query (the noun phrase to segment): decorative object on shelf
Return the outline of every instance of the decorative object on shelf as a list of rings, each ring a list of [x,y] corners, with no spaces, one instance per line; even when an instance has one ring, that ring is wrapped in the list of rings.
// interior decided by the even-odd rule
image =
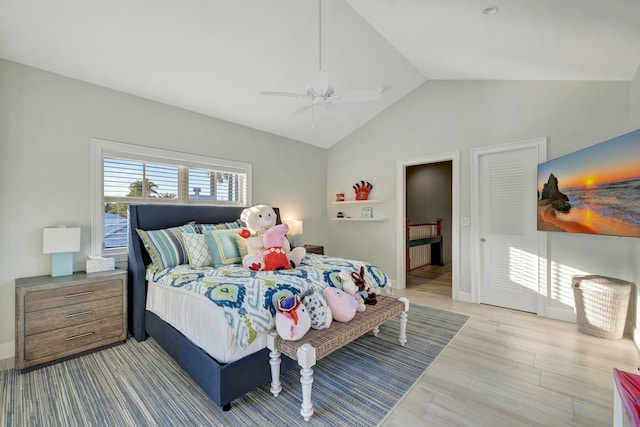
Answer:
[[[361,217],[364,218],[372,218],[373,216],[373,208],[371,207],[363,207],[362,210]]]
[[[373,187],[374,186],[370,183],[362,180],[358,183],[351,187],[355,190],[355,196],[356,200],[367,200],[370,193]]]
[[[81,228],[68,228],[65,226],[57,226],[59,227],[44,228],[43,235],[43,254],[51,254],[51,276],[54,277],[73,275],[73,252],[80,252],[80,240]]]
[[[344,218],[344,216],[343,211],[342,213],[341,211],[337,213],[337,218]]]
[[[343,193],[336,193],[336,202],[344,202],[345,198],[345,194]]]

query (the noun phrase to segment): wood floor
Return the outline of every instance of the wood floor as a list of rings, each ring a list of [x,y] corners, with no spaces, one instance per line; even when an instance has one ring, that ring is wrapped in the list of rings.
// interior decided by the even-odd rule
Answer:
[[[471,319],[442,353],[413,388],[380,425],[387,427],[422,426],[599,426],[612,426],[613,390],[612,371],[614,367],[637,374],[640,363],[640,355],[630,337],[626,336],[621,340],[607,340],[580,333],[575,324],[545,318],[532,314],[491,306],[451,301],[451,267],[429,267],[411,273],[407,280],[407,290],[394,290],[396,296],[406,295],[414,303],[470,315]]]

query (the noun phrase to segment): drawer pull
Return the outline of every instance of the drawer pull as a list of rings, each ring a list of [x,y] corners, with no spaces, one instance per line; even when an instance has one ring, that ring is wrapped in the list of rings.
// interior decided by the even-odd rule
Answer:
[[[93,313],[93,310],[87,310],[89,311],[84,311],[70,314],[66,315],[65,314],[65,318],[69,318],[78,316],[88,314]]]
[[[87,292],[82,292],[73,294],[65,295],[64,298],[70,298],[82,296],[91,294],[94,292],[92,291],[85,291]]]
[[[73,340],[81,338],[92,335],[95,333],[93,332],[89,332],[87,333],[81,334],[74,336],[66,338],[64,339],[67,341]]]

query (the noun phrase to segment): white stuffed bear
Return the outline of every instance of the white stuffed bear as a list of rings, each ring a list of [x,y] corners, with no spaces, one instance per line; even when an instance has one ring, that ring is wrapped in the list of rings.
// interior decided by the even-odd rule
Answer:
[[[243,265],[247,268],[254,270],[260,270],[264,269],[264,263],[262,262],[261,255],[265,250],[262,234],[276,225],[277,216],[273,208],[267,205],[257,205],[252,207],[244,209],[240,218],[244,223],[251,234],[246,238],[247,246],[247,255],[243,257]],[[282,243],[282,247],[292,267],[301,264],[306,254],[305,248],[299,247],[291,249],[288,239],[284,238]]]

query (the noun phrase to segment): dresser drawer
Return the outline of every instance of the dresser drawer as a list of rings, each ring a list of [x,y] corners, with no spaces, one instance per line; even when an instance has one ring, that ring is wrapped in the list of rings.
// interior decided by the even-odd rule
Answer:
[[[90,322],[97,320],[115,316],[123,313],[123,300],[121,295],[101,300],[90,301],[82,303],[36,311],[27,312],[25,315],[25,335],[31,335],[57,329]]]
[[[76,304],[118,296],[122,297],[123,288],[123,284],[122,280],[110,280],[98,283],[92,283],[69,286],[65,286],[42,290],[29,292],[24,296],[25,313]]]
[[[126,336],[124,329],[123,315],[120,315],[83,324],[32,335],[25,337],[25,361],[36,361],[41,363],[93,348],[120,340],[124,340]]]

